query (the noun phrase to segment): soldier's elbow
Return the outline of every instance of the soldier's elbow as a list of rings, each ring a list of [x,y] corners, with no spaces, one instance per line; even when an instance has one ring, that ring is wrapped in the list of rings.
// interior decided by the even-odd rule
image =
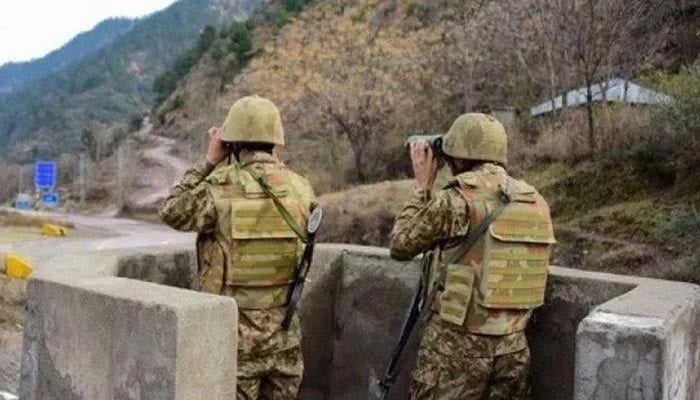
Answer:
[[[181,230],[181,226],[178,218],[174,214],[170,212],[167,207],[164,206],[159,209],[158,214],[160,220],[165,224],[176,230]]]
[[[392,240],[390,244],[390,257],[395,260],[400,261],[410,261],[415,257],[416,253],[413,252],[401,243]]]

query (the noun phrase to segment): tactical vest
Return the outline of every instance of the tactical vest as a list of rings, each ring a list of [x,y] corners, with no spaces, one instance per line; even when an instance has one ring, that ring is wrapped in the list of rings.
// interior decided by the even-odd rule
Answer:
[[[277,209],[272,199],[268,197],[247,169],[231,166],[211,175],[208,179],[212,184],[211,191],[216,204],[218,220],[215,238],[223,254],[223,277],[221,293],[225,291],[234,295],[241,309],[266,309],[286,304],[288,290],[293,281],[295,268],[302,251],[302,243]],[[310,199],[299,192],[311,192],[307,182],[280,164],[266,164],[266,168],[255,171],[256,176],[261,176],[300,226],[305,226],[309,208]],[[216,290],[203,284],[205,290],[210,291]]]
[[[510,179],[515,188],[515,198],[464,257],[460,263],[440,266],[444,287],[439,303],[439,312],[441,319],[467,328],[468,332],[480,334],[503,335],[524,330],[532,310],[543,305],[551,247],[555,242],[548,204],[534,188],[526,183],[509,178],[503,169],[494,165],[490,165],[485,168],[459,175],[453,186],[468,204],[470,215],[469,228],[476,228],[501,202],[501,187]],[[439,258],[444,261],[457,249],[453,247],[443,251]]]

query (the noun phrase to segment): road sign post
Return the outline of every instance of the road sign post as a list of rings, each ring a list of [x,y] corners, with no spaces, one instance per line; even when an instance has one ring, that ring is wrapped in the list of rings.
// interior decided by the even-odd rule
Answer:
[[[51,161],[38,161],[35,163],[34,176],[34,181],[35,187],[41,199],[41,204],[46,207],[53,208],[57,207],[59,203],[59,197],[55,190],[57,178],[57,166],[55,162]]]
[[[50,208],[54,208],[58,206],[59,202],[59,198],[58,193],[48,192],[47,192],[42,195],[42,201],[43,205]]]
[[[56,187],[57,167],[55,162],[47,161],[39,161],[35,163],[35,172],[34,177],[35,187],[39,190],[51,190]]]

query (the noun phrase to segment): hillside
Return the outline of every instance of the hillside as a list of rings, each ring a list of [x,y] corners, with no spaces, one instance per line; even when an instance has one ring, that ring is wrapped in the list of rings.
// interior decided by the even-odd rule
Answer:
[[[29,160],[39,157],[53,157],[66,152],[73,152],[80,148],[81,133],[95,124],[110,124],[116,121],[127,121],[139,116],[148,109],[154,98],[152,88],[154,77],[169,67],[183,53],[195,44],[205,26],[223,24],[236,19],[242,19],[259,4],[261,0],[180,0],[169,7],[138,21],[130,31],[118,38],[95,54],[61,71],[55,72],[30,85],[25,89],[0,99],[0,156],[17,161]]]
[[[581,84],[578,65],[568,62],[564,71],[549,71],[541,61],[543,41],[535,37],[537,30],[527,24],[527,10],[536,0],[520,2],[362,0],[358,1],[316,1],[279,31],[264,25],[254,28],[252,57],[246,68],[226,75],[228,58],[205,56],[157,111],[161,124],[156,131],[160,134],[183,139],[183,148],[200,148],[202,135],[211,125],[220,123],[229,105],[240,96],[254,93],[271,98],[280,106],[289,136],[285,157],[297,168],[311,172],[313,183],[323,191],[343,189],[349,185],[407,176],[409,169],[400,149],[408,132],[446,129],[454,118],[465,110],[511,107],[517,110],[526,110],[548,94],[551,74],[557,72],[557,87],[565,88]],[[637,71],[661,68],[675,68],[696,58],[699,39],[693,33],[698,22],[697,13],[677,14],[660,2],[658,21],[646,24],[628,37],[627,48],[647,56],[630,62],[630,54],[620,54],[617,62],[611,54],[609,70],[600,70],[600,78],[617,71]],[[664,35],[655,36],[651,26],[664,25]]]
[[[693,245],[700,235],[700,185],[696,178],[699,126],[696,116],[700,110],[699,16],[697,4],[692,3],[600,1],[617,20],[596,19],[592,28],[583,8],[572,16],[550,7],[543,9],[539,0],[495,2],[366,0],[326,1],[314,1],[286,25],[258,24],[251,28],[251,58],[233,68],[226,67],[235,52],[222,56],[207,51],[156,110],[158,134],[179,140],[179,153],[188,156],[202,152],[206,129],[221,122],[228,108],[238,97],[254,93],[271,98],[280,106],[289,141],[281,156],[294,168],[308,175],[334,223],[324,227],[323,240],[386,246],[391,223],[410,189],[410,165],[402,142],[409,132],[445,130],[459,113],[471,110],[514,110],[515,123],[509,126],[511,171],[538,186],[552,203],[559,242],[553,262],[568,266],[700,282],[700,263]],[[623,74],[674,96],[677,101],[666,106],[633,108],[617,105],[593,105],[534,120],[526,113],[530,106],[563,90]],[[581,31],[608,32],[612,42],[597,41],[608,50],[589,48],[558,23],[562,17]],[[605,61],[595,75],[583,76],[585,57],[595,56]],[[594,125],[587,124],[589,112]]]
[[[60,48],[40,58],[24,62],[8,63],[0,66],[0,94],[18,91],[33,82],[52,72],[60,70],[92,54],[132,28],[137,21],[124,18],[113,18],[101,22],[89,31],[81,33]]]
[[[550,204],[555,222],[555,231],[557,242],[551,264],[575,268],[700,283],[700,256],[695,245],[700,239],[700,191],[696,190],[691,194],[650,186],[627,170],[610,168],[602,172],[595,164],[585,163],[574,166],[560,163],[536,166],[535,168],[515,175],[532,183],[544,194]],[[386,246],[394,219],[412,190],[412,181],[402,180],[360,186],[346,191],[322,195],[319,199],[327,214],[327,221],[320,233],[320,241]]]

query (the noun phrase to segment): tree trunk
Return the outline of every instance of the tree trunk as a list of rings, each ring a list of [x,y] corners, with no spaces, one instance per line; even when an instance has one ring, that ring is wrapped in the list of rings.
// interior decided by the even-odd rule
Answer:
[[[364,146],[355,146],[354,153],[354,159],[356,178],[359,183],[364,183],[366,178],[364,174],[363,165],[363,160]]]
[[[589,146],[589,150],[590,156],[594,156],[596,145],[595,138],[594,115],[593,100],[592,89],[589,81],[587,84],[586,102],[587,116],[588,126]]]

